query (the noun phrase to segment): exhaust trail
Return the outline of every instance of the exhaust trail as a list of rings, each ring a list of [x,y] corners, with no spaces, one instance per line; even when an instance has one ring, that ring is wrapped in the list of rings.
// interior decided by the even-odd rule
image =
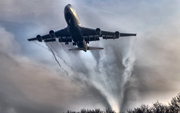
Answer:
[[[49,51],[51,51],[49,49],[39,44],[35,41],[33,41],[34,43],[43,48]]]
[[[59,66],[66,74],[74,84],[80,88],[82,88],[80,89],[84,91],[84,89],[78,85],[77,85],[75,81],[73,81],[73,78],[72,80],[68,73],[61,65],[56,57],[55,53],[54,52],[50,46],[49,47],[48,43],[46,43],[47,46],[54,57],[55,61],[57,62]],[[64,61],[63,59],[59,57],[61,60],[65,62],[65,59]],[[67,63],[65,63],[65,64],[66,64]]]
[[[55,53],[54,52],[50,46],[49,47],[48,43],[46,43],[47,47],[48,47],[50,52],[51,52],[54,57],[55,61],[58,63],[59,67],[63,70],[73,83],[77,86],[83,91],[85,90],[80,86],[77,84],[76,83],[72,78],[71,80],[71,78],[67,71],[62,67],[60,63],[56,57]],[[59,57],[61,60],[65,62],[65,60],[63,60],[63,59]]]
[[[34,43],[43,48],[49,51],[53,54],[54,57],[55,55],[54,59],[57,61],[56,55],[58,58],[59,58],[63,61],[65,65],[70,66],[68,67],[73,68],[69,65],[68,65],[66,61],[53,52],[53,51],[47,44],[46,42],[46,46],[49,48],[47,48],[41,45],[34,41],[33,40]],[[59,67],[63,67],[60,65],[60,63],[57,64],[61,66]],[[59,61],[58,60],[58,62],[59,62]]]
[[[58,64],[61,69],[65,72],[68,77],[70,77],[68,73],[61,65],[57,59],[55,54],[49,45],[46,43],[47,46],[51,52],[54,57],[55,60]]]
[[[47,44],[45,45],[49,48],[47,48],[41,45],[34,41],[33,40],[34,43],[43,48],[49,51],[53,54],[53,57],[54,55],[61,59],[64,63],[66,65],[71,68],[73,68],[71,66],[67,64],[67,62],[55,53],[54,52],[52,53],[52,48],[51,50]],[[59,62],[58,65],[60,64]],[[61,45],[62,45],[62,44],[61,43]],[[56,58],[56,59],[57,59],[58,58]],[[61,65],[61,67],[62,67],[62,66]],[[55,58],[55,57],[54,57],[54,58]]]
[[[67,71],[62,67],[60,63],[56,57],[56,56],[62,60],[65,64],[66,65],[72,68],[71,66],[67,65],[66,61],[64,60],[54,53],[50,46],[48,46],[47,42],[46,45],[48,48],[45,47],[39,44],[34,41],[33,40],[34,43],[43,48],[47,50],[52,53],[53,56],[55,60],[58,64],[61,69],[63,70],[73,83],[77,86],[83,91],[84,91],[83,87],[80,86],[76,84],[76,82],[72,80]]]

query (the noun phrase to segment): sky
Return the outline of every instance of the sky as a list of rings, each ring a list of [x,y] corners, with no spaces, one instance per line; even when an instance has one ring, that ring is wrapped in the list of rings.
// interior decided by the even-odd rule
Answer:
[[[0,1],[0,36],[1,34],[0,46],[0,111],[4,113],[36,113],[57,113],[64,112],[68,110],[73,110],[77,111],[83,108],[87,108],[91,109],[98,108],[104,109],[108,107],[117,111],[124,111],[131,108],[140,106],[142,104],[146,104],[150,106],[157,101],[167,104],[174,97],[180,92],[180,79],[179,75],[180,71],[180,38],[179,40],[180,32],[180,13],[179,0],[153,0],[149,1],[137,0],[132,1],[128,0],[96,0],[98,1],[82,0],[45,0],[41,1],[37,0],[7,0],[5,1]],[[137,33],[137,37],[124,37],[117,40],[104,40],[102,39],[98,42],[93,42],[89,45],[103,47],[105,49],[100,51],[76,52],[69,52],[68,50],[73,45],[66,46],[57,42],[47,44],[36,42],[28,42],[27,39],[32,38],[39,34],[42,35],[46,34],[51,30],[55,31],[66,27],[64,16],[64,7],[69,3],[73,5],[80,20],[81,25],[90,28],[100,28],[103,30]],[[58,65],[52,54],[48,49],[48,45],[54,51],[60,64]]]

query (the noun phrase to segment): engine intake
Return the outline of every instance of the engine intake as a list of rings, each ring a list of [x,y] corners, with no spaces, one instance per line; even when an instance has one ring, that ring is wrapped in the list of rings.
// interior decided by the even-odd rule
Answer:
[[[120,37],[120,35],[119,31],[116,31],[115,33],[115,37],[118,38]]]
[[[100,36],[101,36],[101,29],[100,28],[96,28],[96,34]]]
[[[42,38],[41,35],[37,35],[36,37],[39,42],[42,42]]]
[[[55,33],[52,29],[51,31],[50,29],[49,34],[52,38],[56,38]]]

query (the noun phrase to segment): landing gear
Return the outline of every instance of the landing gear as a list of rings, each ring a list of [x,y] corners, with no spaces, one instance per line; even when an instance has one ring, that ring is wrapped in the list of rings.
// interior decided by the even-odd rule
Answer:
[[[78,44],[74,43],[73,42],[73,46],[76,46]]]

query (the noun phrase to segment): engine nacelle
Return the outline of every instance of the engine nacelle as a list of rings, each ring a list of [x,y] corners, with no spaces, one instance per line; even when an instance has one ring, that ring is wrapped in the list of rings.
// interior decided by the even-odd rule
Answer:
[[[101,29],[100,28],[96,28],[96,34],[100,36],[101,36]]]
[[[50,29],[49,34],[51,37],[52,38],[56,38],[55,33],[52,29],[51,31]]]
[[[119,31],[116,31],[115,33],[115,37],[118,38],[120,37],[120,35]]]
[[[42,42],[42,38],[41,35],[37,35],[36,37],[39,42]]]

